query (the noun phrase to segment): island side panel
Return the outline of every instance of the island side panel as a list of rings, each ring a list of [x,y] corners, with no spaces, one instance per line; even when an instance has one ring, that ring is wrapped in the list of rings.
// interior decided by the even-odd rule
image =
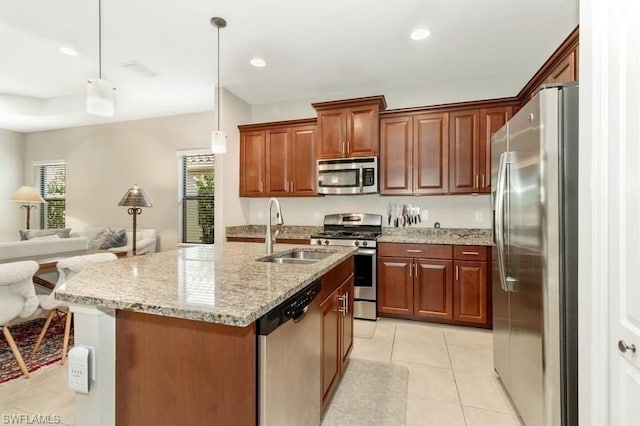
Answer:
[[[256,426],[256,344],[255,323],[245,328],[118,310],[116,314],[116,425],[230,424]]]

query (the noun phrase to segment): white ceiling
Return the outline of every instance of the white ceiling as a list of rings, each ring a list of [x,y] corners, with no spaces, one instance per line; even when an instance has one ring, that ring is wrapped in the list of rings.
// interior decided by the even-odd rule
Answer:
[[[356,87],[377,95],[381,87],[412,84],[425,85],[484,78],[526,81],[578,23],[578,0],[216,0],[103,0],[103,74],[116,84],[116,115],[111,118],[94,117],[85,112],[85,82],[98,74],[97,0],[0,0],[0,128],[25,132],[98,123],[211,110],[216,76],[216,30],[208,22],[213,15],[227,19],[228,27],[221,30],[221,85],[252,105],[296,99],[318,98]],[[161,75],[155,78],[147,78],[120,67],[120,63],[136,60]],[[420,25],[430,28],[432,35],[422,42],[409,40],[409,33]],[[62,45],[74,47],[81,54],[72,58],[58,52]],[[248,63],[255,55],[267,60],[267,66],[258,70]]]

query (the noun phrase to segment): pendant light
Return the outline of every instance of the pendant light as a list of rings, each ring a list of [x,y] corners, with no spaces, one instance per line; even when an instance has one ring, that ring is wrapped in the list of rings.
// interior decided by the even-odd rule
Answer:
[[[217,95],[215,96],[217,116],[217,130],[212,132],[211,149],[213,154],[221,154],[226,153],[226,136],[224,132],[220,130],[220,108],[221,110],[220,95],[221,92],[220,87],[220,28],[226,28],[227,22],[222,18],[218,17],[214,17],[210,19],[211,25],[217,27]]]
[[[87,80],[87,96],[86,109],[89,114],[101,116],[114,116],[114,98],[113,93],[115,88],[112,82],[102,78],[102,31],[101,8],[101,0],[98,0],[98,22],[99,60],[99,78]]]

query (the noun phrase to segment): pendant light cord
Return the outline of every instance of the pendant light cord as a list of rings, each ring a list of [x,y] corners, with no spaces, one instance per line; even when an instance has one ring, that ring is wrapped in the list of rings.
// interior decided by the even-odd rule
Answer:
[[[101,10],[101,0],[98,0],[99,24],[99,78],[102,79],[102,52],[101,48],[102,42],[101,44],[102,38],[102,31]]]
[[[217,105],[217,130],[220,131],[220,74],[220,27],[218,24],[217,29]]]

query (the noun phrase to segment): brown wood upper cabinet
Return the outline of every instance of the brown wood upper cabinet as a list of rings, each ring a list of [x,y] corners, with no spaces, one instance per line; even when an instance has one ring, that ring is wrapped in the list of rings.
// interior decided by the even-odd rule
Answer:
[[[491,193],[491,136],[505,124],[512,115],[512,106],[498,106],[493,107],[460,111],[451,111],[450,116],[450,151],[449,158],[450,176],[449,193]]]
[[[258,128],[254,125],[240,126],[240,195],[245,197],[284,196],[316,196],[316,164],[315,159],[316,125],[312,123],[304,124],[287,125],[277,125]]]
[[[318,127],[319,139],[315,155],[320,159],[376,156],[378,152],[379,138],[379,112],[386,107],[384,96],[374,96],[372,97],[317,103],[311,104],[318,112]]]
[[[240,184],[239,195],[242,197],[261,197],[265,195],[265,147],[266,134],[265,130],[240,131]]]
[[[449,188],[448,171],[448,119],[449,113],[430,113],[426,114],[402,115],[385,117],[380,120],[381,140],[380,170],[381,194],[388,195],[415,194],[446,194]]]

